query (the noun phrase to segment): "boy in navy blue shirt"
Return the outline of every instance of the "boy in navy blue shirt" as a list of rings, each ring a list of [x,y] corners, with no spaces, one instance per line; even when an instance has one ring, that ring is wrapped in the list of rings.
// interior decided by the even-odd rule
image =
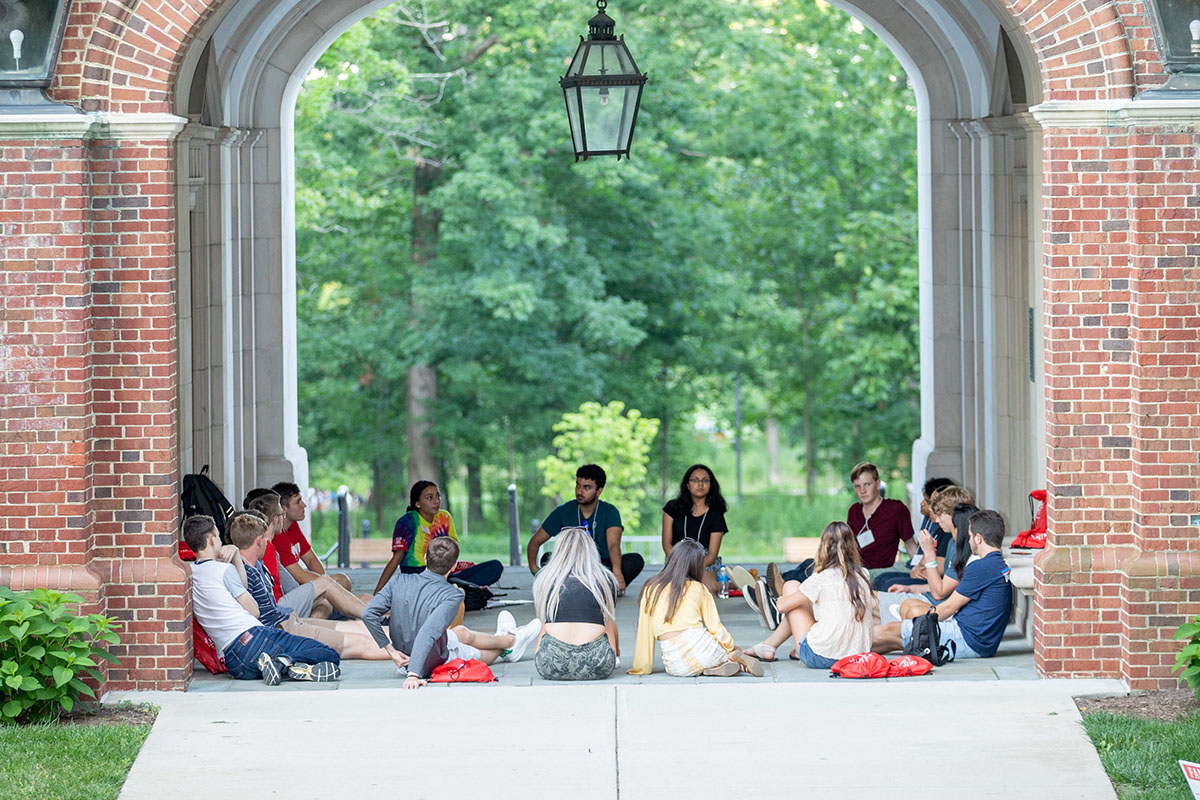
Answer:
[[[999,512],[984,509],[973,514],[968,519],[970,548],[978,558],[967,565],[961,581],[948,598],[936,606],[939,619],[941,642],[955,641],[957,658],[984,658],[993,656],[998,648],[1010,616],[1012,598],[1009,580],[1009,568],[1004,561],[1000,550],[1005,533],[1005,524]],[[903,648],[911,638],[913,621],[909,620],[875,627],[873,651],[884,653]]]

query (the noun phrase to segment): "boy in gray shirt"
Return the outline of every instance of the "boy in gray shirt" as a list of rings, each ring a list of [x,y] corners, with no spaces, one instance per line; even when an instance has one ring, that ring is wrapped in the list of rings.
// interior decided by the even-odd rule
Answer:
[[[396,573],[374,597],[363,612],[362,620],[380,647],[388,650],[399,672],[406,673],[403,688],[414,689],[425,685],[434,668],[455,658],[478,659],[489,665],[500,658],[517,662],[539,633],[542,621],[535,619],[518,629],[511,614],[501,611],[495,635],[477,632],[460,625],[450,628],[464,596],[459,589],[447,582],[446,577],[458,558],[459,548],[455,539],[445,536],[432,539],[426,551],[426,571],[414,574]],[[390,642],[382,627],[382,618],[390,612]]]

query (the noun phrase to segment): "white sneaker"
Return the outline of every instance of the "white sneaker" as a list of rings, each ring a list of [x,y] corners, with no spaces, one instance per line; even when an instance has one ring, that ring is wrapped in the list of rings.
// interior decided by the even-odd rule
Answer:
[[[901,603],[897,603],[886,606],[886,612],[884,616],[885,621],[890,617],[892,621],[902,621],[900,613],[901,607]]]
[[[497,625],[495,635],[500,636],[510,634],[514,634],[518,629],[514,616],[507,610],[501,610],[497,617]]]
[[[512,648],[507,651],[504,657],[505,661],[514,662],[519,661],[531,643],[535,641],[542,627],[542,622],[536,618],[515,630],[514,636],[515,640]]]

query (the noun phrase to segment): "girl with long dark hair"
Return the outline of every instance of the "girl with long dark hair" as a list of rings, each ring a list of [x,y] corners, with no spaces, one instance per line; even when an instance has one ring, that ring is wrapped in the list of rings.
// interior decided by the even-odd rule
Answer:
[[[639,618],[632,674],[650,674],[653,670],[655,642],[661,644],[663,664],[668,674],[683,677],[700,675],[731,676],[744,671],[760,677],[764,672],[758,660],[742,654],[735,646],[732,637],[720,622],[713,596],[703,585],[704,549],[696,540],[684,539],[674,546],[662,571],[645,583],[639,597]]]
[[[771,661],[775,660],[775,652],[790,636],[796,644],[791,657],[814,669],[827,669],[842,657],[869,651],[872,643],[875,596],[853,530],[845,522],[832,521],[823,530],[815,560],[813,574],[802,583],[790,579],[785,583],[776,607],[784,618],[767,640],[746,650],[747,654]]]
[[[705,549],[703,583],[711,592],[716,593],[718,589],[717,575],[722,565],[719,553],[722,540],[727,531],[724,515],[727,508],[716,477],[706,465],[696,463],[686,470],[681,481],[678,496],[664,504],[662,522],[662,546],[665,555],[669,557],[674,546],[686,539],[697,541]]]
[[[430,541],[446,535],[458,542],[453,519],[449,512],[441,508],[441,495],[436,483],[421,479],[411,486],[409,504],[405,513],[395,523],[392,538],[392,556],[382,573],[375,589],[376,594],[384,587],[398,566],[403,573],[422,573],[426,567],[425,555]],[[454,577],[486,587],[496,582],[503,573],[503,565],[497,559],[467,567],[451,573]]]

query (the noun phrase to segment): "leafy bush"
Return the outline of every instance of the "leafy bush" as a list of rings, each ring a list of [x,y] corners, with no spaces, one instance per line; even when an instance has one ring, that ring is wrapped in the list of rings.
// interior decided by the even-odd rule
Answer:
[[[63,711],[70,711],[81,695],[95,698],[94,691],[79,678],[85,674],[102,681],[96,657],[115,664],[120,662],[99,643],[115,644],[119,641],[114,620],[98,614],[82,616],[73,613],[70,606],[84,601],[80,596],[38,588],[23,594],[0,586],[0,723],[26,723],[56,718]]]
[[[1180,626],[1174,636],[1175,640],[1184,639],[1190,640],[1177,655],[1176,664],[1173,672],[1182,672],[1180,678],[1185,681],[1196,693],[1197,698],[1200,698],[1200,616]]]

